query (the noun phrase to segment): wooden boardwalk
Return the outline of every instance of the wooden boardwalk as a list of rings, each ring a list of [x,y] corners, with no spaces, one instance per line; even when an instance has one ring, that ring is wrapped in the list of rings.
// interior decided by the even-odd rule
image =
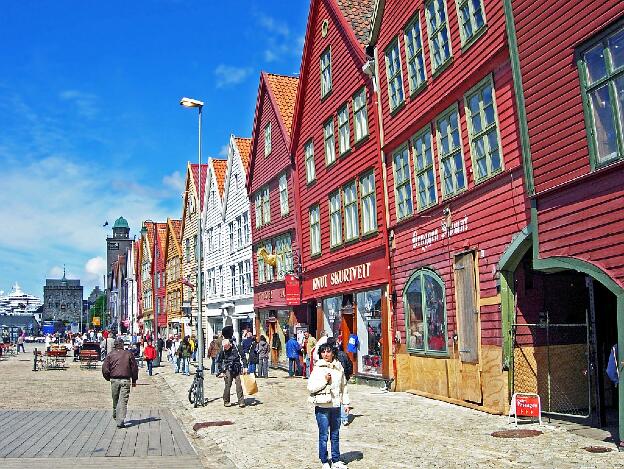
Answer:
[[[190,464],[201,467],[199,459],[172,413],[165,409],[149,409],[145,410],[129,410],[126,420],[127,428],[117,429],[111,411],[97,410],[38,410],[30,411],[0,410],[0,467],[7,468],[17,467],[46,468],[67,467],[69,463],[85,467],[128,468],[138,469],[144,467],[161,468]]]

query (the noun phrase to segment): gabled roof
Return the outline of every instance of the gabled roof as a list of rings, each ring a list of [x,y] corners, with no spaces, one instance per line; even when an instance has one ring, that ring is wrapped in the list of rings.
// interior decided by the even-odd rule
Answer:
[[[291,134],[296,97],[298,83],[299,81],[298,77],[293,77],[266,73],[266,80],[271,91],[279,114],[289,135]]]
[[[225,181],[227,169],[227,159],[212,159],[212,163],[215,177],[220,197],[223,197],[224,191]]]
[[[208,168],[208,164],[202,163],[201,168],[201,193],[197,192],[199,179],[198,177],[199,169],[199,164],[190,164],[192,181],[193,184],[198,197],[200,201],[200,211],[204,210],[203,209],[203,198],[205,190],[206,183],[206,179]]]
[[[249,168],[251,147],[251,138],[234,137],[234,140],[239,151],[245,172],[247,173]]]
[[[167,223],[165,222],[163,223],[156,223],[157,239],[158,237],[159,246],[161,254],[164,255],[165,251],[166,239],[167,227]]]
[[[181,241],[181,236],[182,220],[175,220],[169,218],[167,221],[167,226],[165,248],[165,258],[169,257],[168,256],[169,246],[169,239],[173,238],[177,253],[178,256],[182,256]]]
[[[147,243],[147,251],[150,257],[148,260],[151,264],[153,257],[153,251],[155,231],[154,223],[150,221],[144,221],[143,224],[147,231],[147,236],[144,242]],[[143,264],[144,259],[142,257],[141,261]]]
[[[350,25],[356,37],[361,45],[366,46],[369,40],[371,29],[371,21],[375,7],[376,0],[335,0],[335,1]]]

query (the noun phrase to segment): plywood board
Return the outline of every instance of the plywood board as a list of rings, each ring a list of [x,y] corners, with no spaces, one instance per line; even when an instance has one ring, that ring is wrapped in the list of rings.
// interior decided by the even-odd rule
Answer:
[[[479,404],[482,403],[483,396],[481,386],[481,373],[478,364],[464,363],[461,368],[459,373],[460,379],[460,385],[459,394],[461,399],[467,401]]]

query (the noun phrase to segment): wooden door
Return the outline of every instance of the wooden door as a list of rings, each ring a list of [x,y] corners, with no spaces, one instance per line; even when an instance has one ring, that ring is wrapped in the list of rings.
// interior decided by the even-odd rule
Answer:
[[[353,367],[353,374],[357,373],[357,361],[354,353],[347,352],[347,346],[350,334],[356,334],[356,325],[355,314],[344,314],[342,317],[341,331],[342,335],[342,349],[346,354],[351,362]],[[350,310],[354,312],[354,309]]]
[[[461,361],[467,363],[479,363],[479,310],[477,304],[477,282],[475,276],[475,269],[474,252],[469,252],[455,256],[454,270],[457,306],[456,310],[458,326],[459,350]]]

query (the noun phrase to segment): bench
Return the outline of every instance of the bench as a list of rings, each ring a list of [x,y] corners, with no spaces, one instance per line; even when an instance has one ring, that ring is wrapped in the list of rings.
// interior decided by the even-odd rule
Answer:
[[[99,355],[98,351],[94,350],[81,350],[79,353],[80,368],[93,369],[97,367],[99,359]]]
[[[68,368],[66,361],[67,355],[67,350],[65,347],[61,347],[57,348],[53,347],[48,351],[46,353],[46,358],[45,369],[49,370],[53,369],[64,370]]]

